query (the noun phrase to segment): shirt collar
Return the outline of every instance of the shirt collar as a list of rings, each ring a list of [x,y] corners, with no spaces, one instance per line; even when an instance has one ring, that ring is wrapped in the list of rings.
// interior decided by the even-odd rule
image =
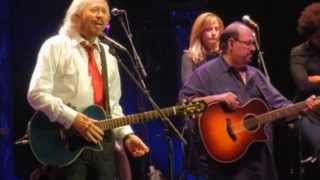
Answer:
[[[220,64],[222,74],[223,73],[234,73],[234,68],[230,65],[227,63],[226,64],[226,60],[220,55],[218,59],[218,60]],[[247,82],[248,82],[255,76],[256,72],[253,67],[249,66],[251,65],[246,65],[247,78]]]
[[[222,55],[221,55],[219,59],[219,64],[220,62],[222,72],[230,72],[230,71],[233,67],[227,63],[225,59],[224,59]]]
[[[222,68],[222,72],[228,72],[235,71],[235,68],[234,68],[226,62],[226,60],[222,57],[224,56],[220,56],[220,60],[221,58],[220,63]],[[246,65],[245,68],[247,72],[248,74],[250,70],[249,66],[250,67],[251,66]]]
[[[79,44],[85,41],[88,42],[87,40],[82,37],[79,33],[76,33],[71,40],[72,46],[82,46]],[[95,44],[96,48],[100,53],[101,50],[99,45],[100,41],[99,38],[95,38],[95,41],[94,39],[93,44]]]

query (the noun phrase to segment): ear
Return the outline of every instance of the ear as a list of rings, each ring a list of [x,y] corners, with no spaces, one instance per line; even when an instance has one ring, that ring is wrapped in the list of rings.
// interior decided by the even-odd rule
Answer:
[[[229,50],[233,49],[234,43],[235,42],[234,39],[230,38],[227,43],[228,47]]]

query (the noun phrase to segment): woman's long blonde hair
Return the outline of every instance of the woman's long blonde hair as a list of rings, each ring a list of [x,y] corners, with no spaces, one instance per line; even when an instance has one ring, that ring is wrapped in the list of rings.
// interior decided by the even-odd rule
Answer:
[[[204,60],[208,52],[207,51],[203,43],[202,42],[201,37],[203,32],[206,27],[216,21],[218,22],[220,30],[220,32],[222,32],[224,28],[224,24],[221,18],[217,15],[213,13],[209,12],[204,12],[206,13],[203,13],[198,16],[193,24],[190,36],[190,40],[188,49],[184,52],[186,52],[188,57],[196,64]]]

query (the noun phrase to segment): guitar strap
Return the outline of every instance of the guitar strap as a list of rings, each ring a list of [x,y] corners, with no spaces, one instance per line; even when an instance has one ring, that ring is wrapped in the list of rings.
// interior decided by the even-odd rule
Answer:
[[[100,51],[101,64],[102,68],[102,73],[105,85],[105,89],[104,87],[105,93],[105,109],[106,115],[108,119],[111,118],[111,112],[109,100],[109,96],[108,79],[108,74],[107,67],[106,56],[105,51],[101,43],[99,43]]]
[[[105,134],[103,146],[104,152],[105,153],[104,156],[109,157],[113,163],[107,165],[110,172],[107,174],[111,176],[109,177],[105,177],[108,179],[114,179],[115,174],[116,174],[114,165],[113,164],[117,162],[116,158],[114,158],[115,153],[114,150],[115,149],[114,144],[115,146],[114,140],[115,140],[111,131],[109,131]],[[111,110],[109,100],[109,96],[108,79],[108,75],[107,66],[105,49],[103,47],[101,43],[99,43],[100,51],[100,55],[102,70],[103,79],[104,79],[105,86],[104,91],[105,89],[105,110],[107,120],[112,118],[111,114]]]

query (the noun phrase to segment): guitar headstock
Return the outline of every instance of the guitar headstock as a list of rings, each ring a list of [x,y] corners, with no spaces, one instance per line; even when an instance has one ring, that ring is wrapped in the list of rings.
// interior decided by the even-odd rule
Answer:
[[[206,110],[207,106],[207,104],[203,101],[202,100],[198,101],[194,101],[182,100],[180,104],[179,105],[178,111],[185,115],[189,116],[200,113]]]

